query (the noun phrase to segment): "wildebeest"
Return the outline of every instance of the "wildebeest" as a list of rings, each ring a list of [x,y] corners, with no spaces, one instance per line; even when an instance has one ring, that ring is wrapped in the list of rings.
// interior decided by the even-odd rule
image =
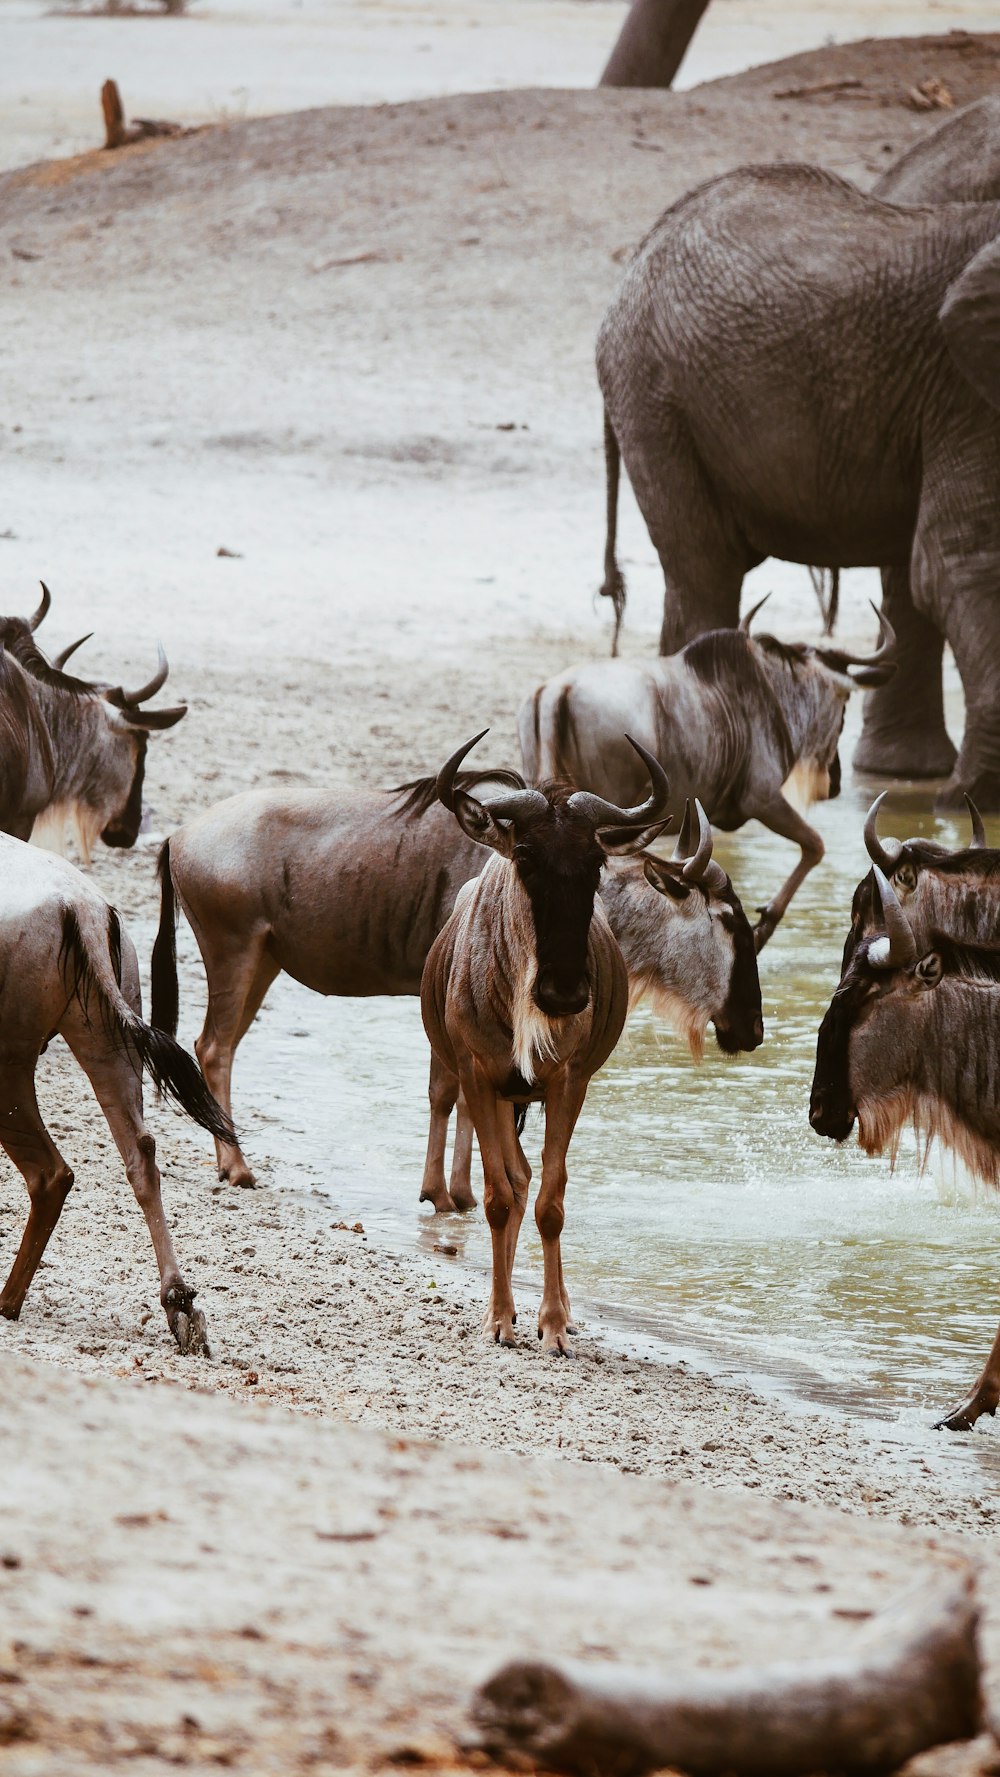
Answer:
[[[174,902],[181,905],[197,938],[207,976],[208,1006],[196,1049],[207,1080],[220,1103],[230,1108],[233,1057],[275,978],[283,972],[320,994],[342,996],[417,995],[428,950],[452,910],[459,888],[483,869],[485,855],[437,801],[436,779],[427,777],[394,791],[328,790],[253,790],[233,797],[200,814],[169,838],[160,855],[161,918],[152,961],[152,1022],[175,1034],[178,1014]],[[611,859],[600,884],[603,901],[626,961],[634,996],[650,994],[660,1015],[668,1017],[697,1047],[710,1020],[724,1051],[755,1048],[762,1039],[760,990],[750,928],[732,883],[711,857],[710,837],[701,832],[694,856],[676,867],[657,858]],[[471,1205],[467,1156],[452,1169],[454,1197],[446,1186],[440,1157],[425,1169],[422,1197],[442,1210]],[[254,1177],[240,1149],[218,1144],[219,1173],[232,1184],[251,1185]],[[520,774],[498,770],[459,774],[459,786],[470,791],[481,782],[525,790]],[[443,1153],[448,1111],[436,1124]]]
[[[1000,945],[967,943],[933,931],[919,944],[885,872],[875,864],[874,875],[885,931],[860,939],[821,1025],[810,1105],[810,1123],[819,1134],[843,1142],[857,1122],[859,1144],[868,1154],[894,1153],[901,1131],[910,1123],[928,1146],[936,1138],[957,1152],[973,1173],[993,1185],[1000,1183]],[[969,1394],[938,1423],[951,1430],[968,1430],[982,1413],[994,1413],[1000,1398],[1000,1333],[983,1372]]]
[[[806,802],[837,795],[840,787],[839,742],[848,697],[853,689],[881,684],[896,668],[887,657],[895,639],[889,623],[879,612],[880,641],[873,655],[858,655],[830,646],[784,643],[769,635],[748,633],[758,604],[737,629],[715,630],[696,639],[675,655],[649,660],[602,660],[569,668],[535,690],[520,708],[517,727],[528,778],[563,777],[609,797],[628,798],[636,794],[640,780],[637,763],[621,736],[626,723],[662,763],[670,781],[672,808],[677,813],[687,798],[698,796],[715,826],[732,831],[752,818],[800,846],[800,861],[780,890],[760,912],[754,935],[758,950],[768,941],[804,878],[824,857],[823,839],[783,795],[788,779],[796,780]]]
[[[560,1257],[567,1149],[591,1079],[611,1054],[624,1026],[628,1003],[628,973],[596,891],[607,854],[642,849],[669,814],[669,786],[658,761],[633,740],[653,787],[646,801],[624,808],[589,792],[558,785],[473,795],[455,784],[459,765],[481,735],[454,752],[437,777],[438,796],[468,836],[493,853],[479,876],[464,889],[427,958],[420,991],[423,1021],[435,1058],[460,1088],[474,1126],[484,1169],[484,1207],[492,1238],[492,1287],[485,1327],[498,1343],[513,1344],[515,1317],[511,1273],[531,1175],[516,1132],[515,1105],[541,1101],[546,1109],[541,1181],[534,1214],[543,1246],[544,1280],[538,1327],[544,1350],[567,1353],[571,1314]]]
[[[878,814],[888,792],[882,792],[869,809],[864,828],[865,845],[874,866],[879,867],[891,883],[919,946],[935,930],[962,941],[987,942],[1000,939],[1000,852],[986,847],[984,827],[976,806],[966,795],[972,826],[970,845],[953,852],[935,840],[912,838],[902,841],[879,838]],[[842,973],[846,971],[857,945],[882,927],[882,912],[873,869],[857,886],[852,903],[851,924],[843,951]]]
[[[73,1174],[46,1130],[36,1102],[34,1079],[39,1055],[53,1035],[61,1035],[91,1082],[149,1229],[160,1273],[161,1299],[171,1331],[181,1351],[207,1351],[204,1317],[193,1307],[194,1293],[180,1272],[163,1209],[154,1140],[144,1124],[141,1083],[143,1071],[195,1121],[218,1138],[232,1137],[231,1125],[210,1094],[194,1062],[171,1038],[142,1022],[137,954],[115,911],[71,864],[5,835],[0,839],[0,1143],[24,1178],[30,1198],[30,1212],[16,1258],[0,1296],[0,1314],[15,1321],[73,1182]]]
[[[712,857],[712,832],[700,803],[695,803],[697,838],[693,836],[687,815],[672,861],[652,855],[609,857],[599,885],[600,899],[628,971],[630,1009],[646,997],[655,1014],[686,1039],[694,1057],[701,1059],[707,1023],[714,1023],[718,1045],[726,1053],[754,1050],[763,1039],[760,989],[751,929],[728,875]],[[474,1207],[471,1184],[472,1123],[460,1096],[450,1186],[445,1184],[444,1161],[448,1122],[456,1101],[457,1081],[432,1060],[429,1092],[431,1119],[421,1197],[440,1211]]]
[[[33,635],[49,609],[50,596],[43,584],[43,601],[32,618],[0,618],[0,823],[0,829],[22,840],[31,837],[55,850],[64,850],[67,826],[74,830],[83,861],[88,865],[98,836],[110,847],[131,847],[138,836],[142,815],[142,792],[149,732],[174,726],[187,713],[184,705],[154,710],[142,707],[163,685],[170,669],[161,647],[156,674],[137,690],[74,679],[59,670],[79,643],[64,651],[55,667],[40,651]]]

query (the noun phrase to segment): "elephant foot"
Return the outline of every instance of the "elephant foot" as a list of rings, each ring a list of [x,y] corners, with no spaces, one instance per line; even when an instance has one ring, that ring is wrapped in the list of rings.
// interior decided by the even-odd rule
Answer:
[[[932,723],[927,728],[884,731],[865,728],[854,751],[852,763],[855,771],[873,775],[918,779],[947,777],[954,767],[957,755],[956,749],[942,726]]]
[[[956,809],[964,812],[966,793],[970,796],[981,813],[1000,813],[1000,771],[988,770],[962,772],[960,767],[944,786],[936,799],[936,808],[942,812]]]

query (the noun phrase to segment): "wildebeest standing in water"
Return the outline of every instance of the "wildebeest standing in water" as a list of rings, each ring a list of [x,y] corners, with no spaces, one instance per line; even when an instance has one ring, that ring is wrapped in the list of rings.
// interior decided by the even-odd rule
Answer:
[[[857,655],[834,647],[784,643],[767,634],[748,634],[759,603],[736,629],[717,630],[696,639],[675,655],[649,660],[605,660],[572,667],[539,687],[522,705],[517,722],[525,770],[530,779],[565,777],[604,796],[626,798],[636,794],[641,780],[636,760],[622,740],[623,724],[635,732],[668,772],[674,812],[697,795],[715,826],[731,832],[752,818],[800,846],[800,861],[777,894],[761,909],[754,936],[759,951],[768,940],[807,874],[823,859],[823,839],[783,795],[788,780],[797,781],[807,803],[840,793],[839,739],[851,690],[883,684],[896,669],[889,655],[895,638],[886,618],[879,613],[880,641],[873,655]]]
[[[928,1148],[936,1137],[956,1152],[975,1175],[994,1186],[1000,1183],[1000,944],[963,943],[937,931],[918,943],[890,882],[877,864],[873,873],[883,915],[884,931],[864,937],[857,945],[820,1028],[809,1118],[817,1133],[843,1142],[857,1123],[859,1143],[867,1154],[895,1153],[901,1130],[911,1123]],[[983,1371],[967,1396],[938,1423],[951,1430],[969,1430],[982,1413],[994,1414],[1000,1399],[1000,1332]]]
[[[275,978],[284,971],[317,993],[341,996],[418,995],[426,957],[463,884],[481,872],[487,856],[437,800],[436,779],[428,777],[392,792],[344,789],[243,792],[205,811],[171,836],[160,853],[161,919],[152,959],[152,1023],[174,1035],[179,1014],[174,914],[179,903],[196,934],[207,977],[208,1005],[196,1049],[212,1091],[230,1109],[233,1058]],[[750,927],[731,881],[711,857],[711,834],[703,830],[681,869],[654,857],[610,858],[599,891],[628,969],[632,1001],[648,994],[655,1009],[698,1047],[710,1020],[725,1052],[755,1048],[763,1038],[760,991]],[[449,1191],[442,1162],[453,1095],[432,1085],[432,1140],[420,1195],[441,1211],[472,1207],[470,1137],[465,1122],[456,1147]],[[240,1148],[218,1143],[219,1174],[235,1185],[253,1185],[253,1174]],[[456,781],[469,792],[479,783],[524,790],[520,774],[498,770],[461,773]]]
[[[67,825],[74,830],[84,863],[88,864],[98,836],[111,847],[132,847],[140,830],[146,752],[149,732],[174,726],[187,713],[184,705],[154,710],[142,707],[165,684],[169,668],[161,647],[156,674],[137,690],[78,680],[60,671],[78,642],[49,664],[33,637],[50,606],[50,596],[43,584],[43,601],[32,618],[0,618],[0,830],[22,839],[31,837],[55,850],[64,850]]]
[[[16,1258],[0,1296],[0,1314],[15,1321],[73,1182],[73,1174],[44,1126],[36,1101],[34,1079],[39,1054],[54,1034],[61,1035],[91,1082],[149,1229],[159,1268],[162,1302],[171,1331],[181,1351],[207,1351],[204,1317],[193,1307],[194,1293],[181,1274],[163,1209],[154,1140],[144,1124],[141,1083],[143,1070],[195,1121],[218,1138],[233,1136],[229,1122],[212,1098],[194,1062],[172,1039],[142,1022],[137,954],[115,911],[70,863],[0,834],[0,1143],[25,1180],[31,1208]]]
[[[437,1061],[457,1081],[474,1125],[483,1165],[485,1212],[492,1234],[492,1286],[485,1327],[498,1342],[512,1344],[516,1315],[510,1278],[531,1175],[516,1132],[515,1105],[545,1103],[542,1179],[534,1213],[543,1245],[544,1280],[538,1327],[545,1351],[567,1353],[571,1319],[560,1254],[568,1146],[591,1079],[615,1048],[626,1018],[628,998],[627,971],[596,892],[607,854],[641,849],[661,830],[669,812],[669,786],[658,761],[633,742],[649,774],[652,792],[643,804],[625,809],[590,793],[554,786],[471,795],[454,784],[459,765],[479,737],[457,750],[438,775],[438,794],[468,836],[494,853],[479,876],[463,890],[425,965],[420,996],[425,1028]]]

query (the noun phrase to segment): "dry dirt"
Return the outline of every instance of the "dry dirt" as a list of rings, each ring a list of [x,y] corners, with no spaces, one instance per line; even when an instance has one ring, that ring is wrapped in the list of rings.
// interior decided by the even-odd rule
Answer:
[[[940,78],[959,103],[1000,86],[1000,37],[881,42],[818,53],[684,94],[520,93],[268,118],[118,155],[47,164],[0,181],[0,250],[10,270],[5,309],[0,518],[5,607],[25,609],[43,573],[56,596],[50,644],[96,629],[85,663],[115,679],[144,674],[161,635],[190,715],[151,747],[148,799],[157,833],[230,790],[264,782],[395,781],[433,766],[463,736],[493,719],[498,753],[513,751],[513,717],[523,689],[567,660],[607,647],[605,614],[592,612],[603,504],[594,330],[626,252],[671,198],[698,180],[748,158],[807,157],[866,180],[937,118],[911,107],[908,90]],[[3,1574],[16,1621],[38,1611],[40,1740],[18,1749],[19,1773],[50,1770],[52,1745],[75,1735],[63,1688],[98,1722],[107,1685],[132,1682],[80,1647],[146,1633],[136,1713],[174,1733],[147,1751],[79,1731],[79,1767],[152,1771],[184,1752],[182,1716],[217,1720],[199,1690],[189,1712],[184,1642],[204,1658],[212,1624],[193,1628],[220,1591],[239,1598],[239,1538],[254,1521],[260,1531],[305,1468],[326,1464],[327,1488],[378,1489],[351,1469],[367,1461],[388,1474],[392,1445],[219,1407],[163,1385],[264,1398],[303,1413],[646,1472],[639,1494],[665,1512],[681,1511],[657,1477],[749,1486],[771,1497],[826,1502],[856,1515],[813,1533],[868,1547],[864,1515],[977,1535],[997,1521],[994,1500],[899,1455],[877,1429],[791,1409],[632,1353],[591,1327],[576,1365],[546,1365],[528,1343],[498,1354],[478,1341],[480,1285],[331,1228],[291,1164],[276,1186],[250,1195],[216,1189],[203,1143],[153,1109],[180,1254],[204,1294],[217,1356],[210,1366],[177,1357],[156,1306],[155,1270],[104,1130],[61,1054],[48,1055],[41,1090],[79,1181],[19,1326],[2,1328],[7,1446],[26,1464],[17,1495],[49,1578],[39,1590],[27,1566]],[[230,1551],[225,1584],[191,1531],[190,1563],[164,1528],[149,1560],[170,1577],[170,1632],[156,1653],[159,1581],[131,1591],[119,1514],[156,1508],[193,1523],[203,1462],[219,1497],[210,1543]],[[99,883],[144,932],[153,913],[152,835],[129,857],[101,853]],[[634,594],[628,646],[651,646],[661,596],[648,544],[632,509],[625,515]],[[373,1733],[383,1692],[365,1717],[359,1700],[343,1719],[342,1669],[319,1639],[310,1685],[318,1733],[335,1698],[337,1733]],[[125,1393],[33,1372],[49,1415],[32,1405],[18,1354],[85,1371],[142,1374],[157,1386]],[[233,1735],[244,1684],[252,1686],[257,1651],[203,1682],[222,1691],[221,1740],[260,1770]],[[427,1543],[428,1623],[442,1610],[458,1508],[450,1503]],[[544,1471],[547,1495],[624,1501],[630,1480]],[[777,575],[776,626],[814,620],[800,574]],[[285,1570],[260,1587],[247,1529],[247,1607],[284,1609]],[[3,1252],[10,1252],[25,1209],[9,1168],[0,1182]],[[728,1514],[727,1547],[759,1508],[748,1496],[696,1508]],[[845,97],[778,99],[790,87],[859,77]],[[643,1606],[612,1641],[634,1658],[653,1614]],[[414,1608],[399,1588],[368,1601],[378,1622]],[[505,1493],[511,1469],[479,1455],[488,1486]],[[395,1624],[402,1687],[414,1625]],[[319,1571],[310,1540],[294,1557],[299,1578]],[[438,1691],[455,1699],[447,1649]],[[134,1509],[128,1460],[145,1477]],[[583,1558],[597,1559],[601,1508]]]

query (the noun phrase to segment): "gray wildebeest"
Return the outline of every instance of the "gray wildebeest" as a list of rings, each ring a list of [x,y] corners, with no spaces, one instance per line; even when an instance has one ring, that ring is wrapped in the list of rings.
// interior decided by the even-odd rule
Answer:
[[[884,930],[859,942],[820,1027],[809,1115],[814,1131],[838,1142],[846,1139],[857,1122],[859,1143],[867,1154],[895,1153],[902,1128],[912,1125],[928,1150],[934,1138],[955,1151],[974,1175],[995,1186],[1000,1182],[1000,945],[965,943],[935,931],[919,944],[890,882],[877,864],[873,874],[883,914]],[[950,1430],[968,1430],[982,1413],[994,1414],[1000,1398],[1000,1332],[983,1371],[966,1397],[937,1423]]]
[[[98,836],[110,847],[132,847],[138,835],[142,816],[142,793],[149,732],[174,726],[187,713],[184,705],[154,710],[143,707],[163,686],[170,670],[161,647],[156,674],[136,690],[72,678],[60,670],[81,642],[74,643],[49,664],[33,637],[50,606],[50,595],[43,583],[43,601],[32,618],[0,617],[0,830],[64,851],[68,827],[74,832],[84,864],[88,864]]]
[[[629,977],[597,893],[608,852],[639,851],[661,830],[670,809],[668,780],[654,757],[633,741],[650,777],[651,793],[643,804],[624,809],[591,793],[558,785],[473,795],[456,784],[457,768],[482,734],[456,751],[438,774],[438,796],[468,836],[494,853],[479,876],[464,889],[427,958],[421,986],[423,1022],[436,1060],[461,1091],[478,1139],[484,1177],[484,1206],[492,1237],[492,1286],[485,1327],[498,1343],[513,1344],[515,1317],[511,1275],[531,1175],[518,1138],[514,1106],[541,1101],[545,1108],[542,1178],[534,1212],[543,1248],[544,1278],[537,1330],[546,1351],[567,1353],[571,1314],[560,1259],[567,1149],[591,1079],[611,1054],[625,1025]]]
[[[46,1130],[37,1105],[34,1081],[39,1056],[52,1036],[61,1034],[91,1083],[148,1226],[159,1268],[161,1299],[170,1329],[181,1351],[207,1350],[203,1315],[193,1307],[194,1293],[180,1272],[162,1205],[154,1141],[144,1123],[141,1084],[143,1071],[197,1123],[218,1138],[232,1137],[231,1125],[209,1093],[195,1063],[172,1039],[142,1022],[137,954],[114,909],[69,862],[0,834],[0,1143],[26,1182],[31,1209],[15,1261],[0,1296],[0,1314],[15,1321],[73,1182],[73,1174]]]
[[[743,576],[769,555],[830,569],[874,565],[883,571],[883,605],[900,636],[900,674],[868,699],[856,763],[872,771],[908,776],[951,775],[942,800],[953,806],[967,789],[984,808],[1000,808],[1000,509],[995,496],[1000,470],[1000,201],[904,208],[869,195],[816,166],[787,164],[743,167],[705,184],[668,209],[643,240],[599,331],[596,366],[604,398],[609,514],[604,588],[620,606],[624,591],[615,558],[614,526],[620,458],[624,462],[663,570],[666,594],[660,651],[669,655],[700,633],[736,624]],[[951,644],[963,683],[968,718],[958,758],[944,726],[941,665],[944,639]]]
[[[776,895],[760,911],[754,939],[759,951],[774,931],[803,880],[825,855],[821,837],[784,796],[789,779],[807,803],[840,793],[839,744],[848,697],[853,689],[884,683],[896,668],[888,656],[895,640],[890,624],[879,612],[880,638],[875,653],[864,657],[834,647],[784,643],[767,634],[749,635],[750,625],[763,600],[734,628],[703,635],[672,656],[651,660],[605,660],[572,667],[541,686],[523,702],[517,721],[525,769],[530,778],[564,777],[600,794],[621,799],[634,795],[642,780],[635,758],[621,736],[626,721],[667,771],[675,811],[697,795],[715,826],[733,831],[752,818],[800,847],[800,861]]]
[[[160,852],[161,919],[152,959],[152,1023],[175,1035],[179,1003],[174,921],[179,903],[195,933],[207,976],[208,1006],[195,1050],[218,1101],[231,1108],[233,1056],[275,978],[284,971],[313,991],[335,996],[417,996],[426,957],[463,884],[481,872],[486,856],[437,801],[436,778],[425,778],[392,791],[330,790],[248,791],[210,808],[172,835]],[[756,1048],[763,1037],[760,990],[750,926],[729,877],[711,857],[710,835],[700,830],[697,848],[674,863],[650,856],[610,859],[601,881],[601,898],[625,959],[633,1002],[643,996],[699,1053],[710,1021],[724,1053]],[[473,1207],[467,1124],[457,1144],[449,1192],[442,1164],[452,1099],[432,1081],[432,1140],[420,1195],[440,1210]],[[220,1174],[234,1185],[253,1185],[253,1173],[239,1148],[217,1145]],[[527,787],[517,772],[485,771],[459,774],[459,786]]]

